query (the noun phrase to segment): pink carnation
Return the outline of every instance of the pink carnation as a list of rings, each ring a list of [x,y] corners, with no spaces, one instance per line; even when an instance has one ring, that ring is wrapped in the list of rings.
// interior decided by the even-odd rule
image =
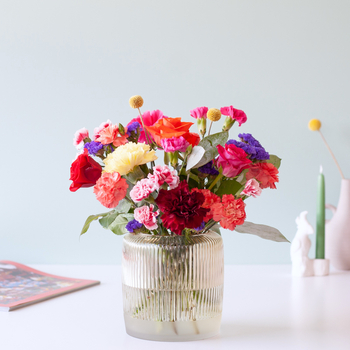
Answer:
[[[181,136],[179,137],[173,137],[166,139],[161,139],[161,145],[165,152],[174,152],[176,151],[185,152],[190,143],[186,141],[186,139]]]
[[[151,179],[147,178],[145,179],[139,180],[130,192],[130,196],[133,201],[136,202],[141,202],[143,199],[148,198],[151,193],[158,189],[159,189],[158,182],[156,181],[152,181]]]
[[[142,114],[142,118],[145,126],[153,126],[159,120],[163,118],[168,118],[159,110],[156,110],[152,111],[147,111]],[[147,143],[146,136],[145,138],[145,133],[142,126],[141,118],[138,116],[130,121],[127,125],[128,126],[134,122],[136,121],[141,125],[140,132],[140,136],[138,140],[138,142]],[[151,137],[152,136],[148,133],[149,137]]]
[[[239,127],[240,126],[247,121],[247,117],[244,111],[233,108],[233,106],[228,106],[230,107],[222,107],[220,110],[222,115],[229,116],[233,119],[235,120],[239,123]]]
[[[107,120],[107,121],[100,124],[100,126],[95,128],[94,131],[94,139],[96,142],[96,139],[100,136],[100,132],[107,127],[112,125],[112,122],[109,120]]]
[[[219,145],[217,147],[219,154],[217,161],[217,168],[222,167],[224,176],[232,178],[238,175],[244,169],[249,168],[249,165],[253,162],[247,158],[247,155],[244,150],[232,144],[225,144],[225,148]]]
[[[157,221],[157,217],[159,214],[159,210],[158,210],[154,212],[153,213],[154,205],[150,204],[149,206],[143,206],[134,210],[134,216],[135,220],[144,225],[147,229],[152,230],[157,229],[158,227]]]
[[[162,165],[158,165],[153,168],[153,175],[148,174],[148,178],[152,179],[153,181],[157,181],[159,187],[166,183],[169,185],[170,189],[173,189],[177,187],[180,181],[176,171],[171,171],[171,170],[167,165],[161,166]]]
[[[98,133],[101,134],[97,137],[95,141],[102,143],[104,145],[113,144],[113,146],[117,147],[126,143],[127,143],[127,134],[118,136],[119,132],[118,126],[116,125],[110,125],[105,128]]]
[[[116,207],[121,199],[125,198],[127,191],[128,185],[125,179],[121,177],[118,172],[109,173],[105,172],[97,181],[93,191],[95,194],[98,201],[103,205],[108,208],[112,208]]]
[[[255,198],[256,196],[260,196],[262,190],[259,185],[258,181],[257,181],[253,178],[246,182],[245,187],[245,188],[241,193],[247,196],[252,196]]]
[[[80,148],[81,144],[84,139],[89,137],[89,133],[87,129],[86,128],[82,128],[82,129],[77,130],[75,134],[74,135],[73,144],[78,148]]]
[[[198,119],[205,119],[207,118],[207,114],[208,108],[206,107],[198,107],[193,110],[190,111],[190,115],[195,118]]]

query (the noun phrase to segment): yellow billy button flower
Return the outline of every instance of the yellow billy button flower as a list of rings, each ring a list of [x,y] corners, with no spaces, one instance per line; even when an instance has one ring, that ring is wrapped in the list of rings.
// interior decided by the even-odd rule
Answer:
[[[320,120],[317,119],[313,119],[309,121],[308,126],[311,131],[316,131],[320,130],[321,126],[321,124]]]
[[[104,172],[118,172],[122,176],[127,174],[133,170],[136,166],[148,163],[157,159],[157,157],[154,150],[150,150],[150,146],[146,144],[142,143],[136,143],[130,142],[126,144],[121,146],[120,146],[113,152],[108,155],[104,160],[105,165]]]
[[[208,110],[207,114],[207,118],[211,121],[217,121],[221,119],[221,114],[220,110],[215,108],[212,108]]]
[[[143,106],[143,102],[144,102],[142,97],[138,95],[134,95],[136,96],[132,96],[129,100],[129,102],[130,106],[134,109],[137,109]]]

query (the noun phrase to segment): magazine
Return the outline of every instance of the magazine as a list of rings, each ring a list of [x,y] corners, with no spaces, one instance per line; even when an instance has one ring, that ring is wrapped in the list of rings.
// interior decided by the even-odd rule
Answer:
[[[10,261],[0,261],[0,311],[11,311],[29,305],[55,297],[99,284],[99,281],[62,277],[49,274],[39,271],[18,263]]]

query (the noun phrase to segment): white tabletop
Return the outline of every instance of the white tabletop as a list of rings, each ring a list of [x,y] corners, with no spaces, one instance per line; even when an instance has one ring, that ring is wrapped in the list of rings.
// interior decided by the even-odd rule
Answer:
[[[223,317],[220,336],[196,342],[176,343],[167,343],[153,342],[136,339],[127,335],[124,328],[121,288],[121,266],[32,265],[37,269],[61,276],[101,280],[101,285],[83,290],[10,312],[0,312],[0,350],[32,350],[81,349],[88,350],[131,349],[154,350],[191,349],[198,345],[201,350],[210,349],[247,349],[310,350],[315,349],[350,350],[350,272],[334,271],[328,277],[316,277],[298,278],[290,276],[290,266],[225,266],[225,284]]]

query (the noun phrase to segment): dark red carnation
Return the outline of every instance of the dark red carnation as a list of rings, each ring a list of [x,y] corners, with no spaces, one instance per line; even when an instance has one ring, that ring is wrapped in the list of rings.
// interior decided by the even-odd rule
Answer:
[[[84,153],[79,155],[76,160],[72,164],[70,170],[71,175],[69,179],[73,181],[70,187],[70,191],[75,192],[81,187],[91,187],[95,185],[97,181],[101,176],[102,171],[102,167],[93,159],[88,155],[88,150],[84,148]]]
[[[196,228],[201,225],[209,209],[202,208],[205,198],[203,194],[199,192],[190,193],[187,182],[184,179],[177,188],[170,190],[161,189],[156,200],[156,203],[163,214],[162,214],[161,219],[164,226],[179,236],[185,228]]]

